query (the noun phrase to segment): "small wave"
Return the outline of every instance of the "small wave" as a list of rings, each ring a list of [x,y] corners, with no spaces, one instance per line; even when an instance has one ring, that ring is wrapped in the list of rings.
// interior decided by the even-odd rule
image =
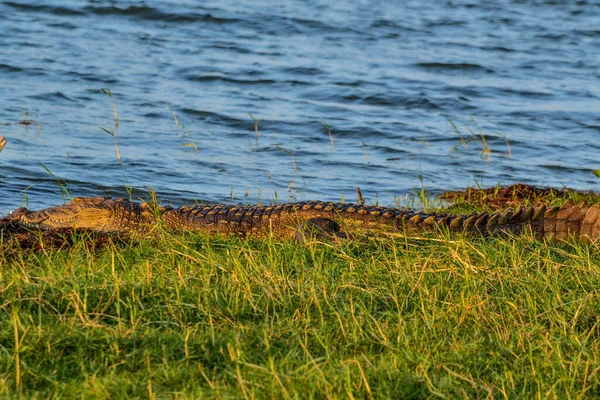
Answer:
[[[377,145],[369,144],[368,149],[387,155],[391,154],[397,156],[390,159],[402,159],[402,157],[407,157],[412,153],[404,149],[401,149],[393,147],[381,145]],[[394,135],[385,135],[391,138]]]
[[[24,70],[22,68],[6,64],[0,64],[0,70],[1,72],[12,73],[16,73],[21,72]]]
[[[364,86],[368,84],[368,82],[361,80],[354,80],[352,81],[343,82],[341,81],[336,81],[332,82],[333,84],[337,86],[356,87],[360,87]]]
[[[313,76],[322,74],[324,71],[318,68],[310,67],[286,67],[282,69],[282,72],[287,73],[299,75],[302,75]]]
[[[42,100],[67,100],[71,102],[75,102],[75,100],[65,95],[64,93],[60,92],[52,92],[50,93],[45,93],[31,96],[27,96],[30,98]]]
[[[550,93],[546,93],[534,91],[512,89],[506,88],[497,88],[496,90],[506,94],[514,94],[514,95],[526,97],[531,98],[551,98],[554,96]]]
[[[159,113],[153,112],[151,112],[143,114],[144,118],[151,118],[153,119],[164,118],[164,115],[163,115]]]
[[[268,85],[276,83],[276,81],[269,79],[247,79],[235,78],[230,76],[222,75],[189,75],[184,77],[185,80],[196,82],[213,82],[217,81],[222,82],[233,83],[243,85]]]
[[[42,76],[46,75],[46,71],[42,68],[35,67],[33,68],[23,68],[7,64],[0,63],[0,72],[13,73],[25,73],[28,77],[35,76]]]
[[[467,23],[464,21],[460,21],[444,19],[439,19],[441,20],[431,21],[427,22],[426,25],[428,27],[438,27],[457,26],[463,26]]]
[[[168,13],[152,7],[144,6],[130,6],[126,8],[121,8],[116,6],[102,7],[89,6],[83,9],[89,13],[97,15],[109,16],[111,15],[118,16],[133,17],[145,20],[183,23],[204,22],[209,22],[219,24],[241,23],[245,21],[233,18],[217,17],[209,13]]]
[[[216,76],[229,77],[233,76],[250,77],[257,77],[264,76],[265,72],[259,69],[249,68],[232,69],[226,70],[222,68],[217,68],[210,66],[195,66],[191,67],[180,68],[177,72],[177,75],[188,79],[188,77],[193,77],[206,75],[207,76]]]
[[[421,68],[430,70],[434,70],[445,71],[443,70],[452,71],[478,71],[490,73],[494,72],[493,70],[483,66],[477,64],[467,63],[451,63],[429,62],[416,63],[415,66]]]
[[[47,26],[54,28],[61,28],[67,30],[75,30],[79,27],[74,24],[67,22],[61,21],[63,22],[56,22],[48,23]]]
[[[289,20],[292,22],[310,29],[327,32],[333,32],[340,29],[338,27],[334,26],[312,19],[290,18]],[[282,19],[287,19],[286,17]]]
[[[419,31],[413,28],[398,24],[397,22],[385,19],[379,19],[370,24],[370,28],[374,28],[375,29],[379,28],[390,29],[408,32],[415,32]]]
[[[347,101],[355,101],[359,98],[361,103],[377,106],[391,106],[398,105],[399,103],[398,99],[392,98],[382,94],[377,95],[372,95],[361,98],[355,95],[346,96]]]
[[[252,51],[246,48],[235,45],[228,43],[224,44],[220,43],[215,43],[211,45],[210,44],[209,48],[220,50],[233,51],[231,52],[242,54],[250,54],[253,52]]]
[[[504,46],[484,46],[480,49],[491,51],[497,51],[506,53],[513,52],[517,51],[517,50]]]
[[[589,37],[594,38],[600,37],[600,29],[593,29],[591,30],[575,30],[573,33],[578,36],[580,35]]]
[[[378,96],[368,96],[363,99],[362,102],[370,105],[385,106],[394,106],[409,109],[439,110],[440,106],[425,97],[417,98],[395,97],[384,97],[380,95]]]
[[[7,1],[9,2],[4,2],[4,4],[14,9],[22,11],[29,12],[46,13],[56,15],[66,16],[83,15],[84,13],[79,10],[71,8],[57,6],[39,5],[24,3],[18,3]]]
[[[491,16],[493,17],[484,18],[483,20],[487,23],[493,25],[506,25],[511,26],[515,25],[516,21],[515,19],[507,17],[499,17]]]
[[[83,73],[75,71],[66,71],[65,75],[74,77],[79,80],[79,79],[84,80],[90,82],[99,82],[105,85],[115,85],[119,83],[118,79],[99,76],[97,74],[87,73]],[[89,91],[94,93],[98,90],[94,89]]]
[[[571,174],[575,174],[577,172],[592,172],[592,170],[588,168],[578,168],[576,167],[572,164],[565,165],[555,164],[541,164],[538,166],[552,171],[561,172],[566,172]]]
[[[591,125],[586,125],[585,124],[586,128],[594,130],[600,132],[600,125],[593,125],[589,124]]]
[[[239,119],[235,118],[225,115],[205,110],[199,110],[187,108],[183,108],[182,112],[188,115],[197,117],[203,121],[207,123],[213,124],[224,125],[231,127],[238,128],[248,128],[248,129],[252,127],[252,122],[250,118],[246,119]]]
[[[536,35],[537,38],[548,39],[554,41],[560,41],[566,39],[567,39],[567,35],[561,34],[549,33],[545,33],[547,34],[540,34]]]
[[[272,33],[304,34],[309,33],[316,33],[321,34],[325,33],[329,34],[336,33],[340,34],[353,33],[364,36],[365,32],[359,31],[348,26],[331,24],[314,19],[307,19],[295,17],[292,18],[288,17],[280,17],[282,18],[277,18],[274,25],[278,25],[278,28]]]

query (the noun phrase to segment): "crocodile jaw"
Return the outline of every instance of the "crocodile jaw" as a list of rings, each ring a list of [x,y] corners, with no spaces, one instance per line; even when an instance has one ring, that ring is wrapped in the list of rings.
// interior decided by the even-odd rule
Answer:
[[[112,222],[113,216],[110,207],[107,207],[105,199],[101,198],[86,199],[76,198],[69,203],[64,205],[53,207],[38,211],[30,211],[25,208],[20,208],[9,215],[9,219],[17,222],[25,226],[40,229],[71,228],[82,228],[102,231],[104,227],[108,225]]]

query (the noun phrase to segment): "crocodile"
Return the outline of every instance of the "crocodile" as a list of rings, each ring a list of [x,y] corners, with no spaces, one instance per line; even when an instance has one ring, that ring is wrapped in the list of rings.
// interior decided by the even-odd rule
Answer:
[[[490,213],[486,212],[459,215],[455,214],[415,212],[403,209],[353,204],[312,201],[271,205],[248,205],[202,204],[177,208],[154,206],[125,199],[99,198],[75,198],[70,203],[37,211],[20,208],[5,218],[9,223],[35,230],[80,229],[95,232],[125,234],[135,237],[149,235],[161,228],[175,232],[192,231],[210,234],[230,234],[246,237],[263,237],[271,235],[276,238],[304,240],[307,235],[344,238],[358,230],[392,232],[422,232],[446,229],[450,231],[487,236],[508,233],[532,232],[536,238],[563,240],[573,238],[588,242],[596,240],[600,235],[600,203],[589,205],[582,203],[576,204],[570,200],[561,206],[538,205],[507,209]]]

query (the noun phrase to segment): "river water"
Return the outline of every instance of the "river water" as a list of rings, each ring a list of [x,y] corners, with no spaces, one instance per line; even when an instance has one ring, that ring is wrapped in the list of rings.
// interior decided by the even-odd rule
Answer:
[[[484,186],[517,182],[598,190],[600,181],[592,172],[600,167],[600,3],[596,1],[476,1],[472,0],[358,1],[334,2],[319,0],[259,1],[110,1],[17,0],[0,2],[0,132],[8,141],[0,156],[0,214],[22,205],[38,208],[62,203],[64,196],[120,196],[145,197],[152,188],[163,203],[179,204],[201,201],[265,202],[310,199],[355,201],[357,185],[368,202],[388,205],[421,188],[435,192],[480,184]],[[114,132],[121,158],[117,163]]]

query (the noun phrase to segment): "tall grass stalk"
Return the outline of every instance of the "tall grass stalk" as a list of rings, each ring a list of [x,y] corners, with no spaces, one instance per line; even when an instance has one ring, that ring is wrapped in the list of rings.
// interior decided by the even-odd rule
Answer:
[[[484,133],[483,133],[475,119],[471,117],[470,120],[475,130],[475,131],[466,124],[462,126],[467,130],[469,134],[467,137],[463,136],[459,127],[454,121],[448,120],[451,125],[452,129],[457,135],[459,139],[459,143],[450,148],[450,153],[454,152],[461,145],[468,151],[468,144],[472,142],[477,142],[481,147],[480,157],[486,159],[488,163],[491,161],[492,149]],[[498,153],[507,157],[512,157],[512,152],[508,138],[504,134],[498,133],[494,133],[505,141],[506,149],[506,153]]]
[[[170,109],[171,110],[175,125],[177,127],[179,126],[179,122],[176,114],[170,103],[171,102],[167,102],[168,105]]]
[[[293,151],[291,148],[287,149],[281,146],[277,145],[275,147],[284,152],[290,155],[294,171],[295,172],[297,172],[297,166],[296,161],[294,156]]]
[[[96,92],[105,94],[109,97],[113,111],[113,114],[115,122],[115,128],[118,128],[119,124],[119,120],[115,102],[110,88],[103,88],[96,91]]]
[[[327,131],[330,141],[332,149],[333,148],[335,148],[333,136],[332,132],[329,126],[326,122],[323,122],[323,128]]]
[[[260,119],[255,118],[251,113],[248,113],[248,114],[251,118],[253,120],[253,124],[255,132],[256,143],[258,143],[259,139],[259,127]]]
[[[67,200],[67,197],[70,201],[72,198],[68,188],[68,182],[64,180],[59,179],[48,167],[39,161],[37,161],[40,166],[42,166],[52,177],[60,188],[62,200],[65,201]],[[22,191],[21,193],[23,193],[28,189],[32,187],[34,185],[32,185]]]
[[[117,162],[120,163],[121,157],[119,149],[115,130],[111,128],[101,127],[100,128],[100,129],[109,134],[113,139],[115,147],[115,149],[117,157]]]

